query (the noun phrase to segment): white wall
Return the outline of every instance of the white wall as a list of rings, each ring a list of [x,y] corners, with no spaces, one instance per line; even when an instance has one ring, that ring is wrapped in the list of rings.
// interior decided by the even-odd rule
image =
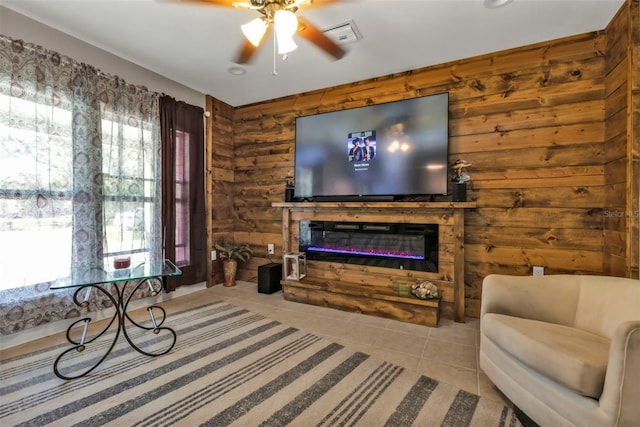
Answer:
[[[116,75],[124,79],[127,83],[144,86],[153,91],[163,93],[192,105],[205,107],[205,94],[201,93],[105,51],[76,38],[17,13],[0,5],[0,33],[10,37],[39,45],[93,66],[106,73]]]

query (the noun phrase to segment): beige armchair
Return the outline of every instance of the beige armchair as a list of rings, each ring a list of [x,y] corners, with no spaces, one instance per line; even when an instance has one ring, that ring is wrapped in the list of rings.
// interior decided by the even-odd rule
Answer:
[[[540,426],[640,426],[640,281],[616,277],[568,275],[526,276],[488,275],[483,282],[481,316],[480,368],[512,403]]]

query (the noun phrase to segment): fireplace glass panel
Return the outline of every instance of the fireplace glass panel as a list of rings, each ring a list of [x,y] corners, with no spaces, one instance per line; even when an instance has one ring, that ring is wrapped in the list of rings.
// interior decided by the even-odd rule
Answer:
[[[300,221],[300,250],[306,252],[308,259],[344,263],[434,272],[438,271],[438,224],[350,223],[319,221]]]

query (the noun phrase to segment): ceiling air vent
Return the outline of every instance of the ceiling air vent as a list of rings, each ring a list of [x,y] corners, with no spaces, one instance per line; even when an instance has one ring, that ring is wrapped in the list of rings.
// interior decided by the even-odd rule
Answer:
[[[353,20],[348,21],[325,29],[322,31],[330,38],[339,44],[345,44],[355,42],[361,39],[362,37],[355,24]]]

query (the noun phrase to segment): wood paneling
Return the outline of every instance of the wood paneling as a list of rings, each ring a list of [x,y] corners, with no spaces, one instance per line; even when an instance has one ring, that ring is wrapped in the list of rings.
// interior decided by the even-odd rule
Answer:
[[[234,156],[233,133],[234,125],[233,121],[234,109],[228,105],[209,96],[206,100],[206,109],[210,114],[206,121],[206,203],[208,212],[207,219],[207,230],[208,254],[213,250],[213,244],[223,238],[232,238],[235,224],[233,193],[234,181],[234,169],[233,160]],[[209,261],[207,285],[209,287],[219,283],[223,280],[223,275],[221,261]]]
[[[290,289],[300,287],[308,289],[305,284],[283,283],[286,297],[304,295],[309,303],[319,303],[336,308],[345,308],[346,304],[352,303],[350,310],[361,311],[359,293],[354,291],[359,286],[375,289],[377,294],[391,294],[392,281],[405,281],[411,284],[425,280],[433,281],[443,293],[441,309],[444,316],[463,323],[465,319],[464,282],[464,211],[475,207],[475,203],[453,203],[381,202],[376,203],[336,202],[332,203],[273,203],[282,210],[283,253],[299,251],[299,223],[303,220],[316,220],[350,222],[438,224],[438,272],[429,272],[313,261],[307,260],[308,269],[307,280],[323,283],[323,289],[314,287],[312,292]],[[403,308],[391,313],[377,315],[407,321],[419,321],[414,315],[407,317]],[[385,301],[384,307],[390,307],[397,303],[394,299]],[[323,299],[316,299],[324,292],[332,293]],[[431,313],[431,319],[437,321],[430,326],[436,326],[438,317]],[[345,288],[339,293],[335,288],[341,284]],[[376,298],[367,294],[367,300]],[[355,296],[351,300],[348,295]],[[341,295],[335,296],[335,291]]]
[[[478,207],[465,213],[465,276],[468,313],[479,313],[482,280],[488,273],[531,274],[531,265],[545,265],[547,273],[610,274],[620,276],[638,276],[638,179],[640,119],[640,61],[638,0],[628,0],[605,30],[522,47],[236,108],[230,122],[222,120],[216,147],[220,157],[213,156],[215,189],[220,198],[212,203],[213,230],[232,231],[255,248],[256,257],[240,269],[240,279],[256,277],[256,266],[269,261],[265,253],[266,243],[276,243],[276,259],[281,257],[285,244],[277,239],[282,219],[279,211],[270,205],[284,200],[285,176],[293,174],[295,117],[444,92],[450,92],[450,161],[462,158],[473,163],[468,196]],[[398,214],[398,219],[411,215],[410,211]],[[355,279],[364,272],[350,271]]]
[[[605,204],[603,256],[604,273],[638,278],[639,253],[638,248],[640,239],[638,235],[640,179],[638,164],[640,144],[640,62],[640,9],[638,0],[629,0],[607,27],[607,55],[605,63],[605,111],[606,135],[605,144],[607,151],[605,166],[606,182],[617,190],[610,192]]]
[[[630,97],[629,107],[631,112],[627,126],[628,131],[627,144],[627,177],[626,181],[627,187],[627,209],[628,213],[626,227],[626,253],[627,267],[626,276],[640,278],[639,266],[640,262],[640,1],[634,0],[630,4],[629,14],[630,48],[629,57],[630,71],[629,75]]]
[[[382,285],[367,283],[354,283],[318,278],[312,279],[308,278],[301,282],[289,281],[283,281],[283,293],[286,300],[328,307],[386,318],[433,327],[437,327],[440,313],[439,306],[441,300],[423,300],[413,297],[401,297],[395,295],[391,285]]]

